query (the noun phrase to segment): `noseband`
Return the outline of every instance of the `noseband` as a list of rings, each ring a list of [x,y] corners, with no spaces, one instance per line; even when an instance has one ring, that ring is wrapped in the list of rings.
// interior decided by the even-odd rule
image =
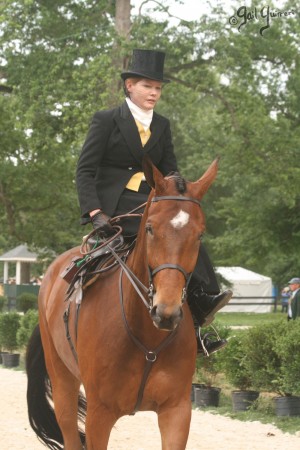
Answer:
[[[148,264],[149,281],[149,285],[148,296],[152,306],[153,304],[153,299],[155,292],[155,290],[153,282],[153,278],[155,274],[162,270],[167,269],[175,269],[181,272],[183,275],[185,279],[185,286],[183,287],[181,300],[182,304],[186,301],[187,292],[187,288],[192,275],[192,271],[191,273],[187,273],[184,268],[177,264],[175,264],[165,263],[158,266],[153,270],[151,270],[149,265]]]

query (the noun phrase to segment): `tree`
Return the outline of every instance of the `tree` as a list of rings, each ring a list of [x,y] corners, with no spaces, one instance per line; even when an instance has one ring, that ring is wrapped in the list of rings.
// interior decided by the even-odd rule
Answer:
[[[273,20],[262,38],[258,21],[250,21],[238,31],[228,22],[228,12],[219,6],[193,22],[177,21],[176,26],[169,22],[168,6],[158,1],[144,1],[137,16],[130,15],[130,0],[104,1],[44,0],[8,1],[1,5],[1,30],[0,41],[3,51],[0,67],[1,78],[0,103],[2,129],[0,153],[0,224],[8,246],[20,241],[60,252],[79,242],[82,232],[78,224],[79,211],[74,183],[76,162],[92,115],[96,110],[113,106],[123,98],[120,72],[127,64],[132,48],[152,48],[166,50],[166,76],[173,81],[165,88],[157,111],[170,117],[181,172],[190,180],[198,179],[216,155],[222,156],[217,180],[203,203],[207,219],[206,243],[209,247],[215,264],[240,265],[272,277],[275,282],[281,283],[297,271],[299,266],[299,125],[300,95],[299,58],[299,23],[293,14]],[[144,13],[144,7],[150,5],[161,12],[159,19]],[[293,3],[288,0],[282,10],[293,11]],[[262,8],[255,0],[252,7]]]

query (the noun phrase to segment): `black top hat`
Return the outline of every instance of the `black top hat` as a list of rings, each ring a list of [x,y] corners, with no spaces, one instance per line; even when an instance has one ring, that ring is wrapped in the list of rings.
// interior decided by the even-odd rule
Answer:
[[[128,71],[122,73],[121,76],[124,81],[130,77],[140,77],[163,82],[167,83],[171,81],[163,78],[163,73],[164,65],[165,53],[163,52],[152,50],[134,49],[133,52],[131,64],[128,69]]]

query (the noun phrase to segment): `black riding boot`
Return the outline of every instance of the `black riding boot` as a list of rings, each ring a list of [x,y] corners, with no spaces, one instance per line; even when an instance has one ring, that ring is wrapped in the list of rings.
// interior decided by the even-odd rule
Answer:
[[[202,337],[200,332],[201,326],[208,326],[214,319],[214,315],[229,302],[233,294],[231,290],[227,290],[217,295],[209,295],[203,292],[201,286],[197,286],[188,290],[188,303],[194,320],[198,349],[198,353],[204,353],[206,356],[219,350],[224,347],[228,342],[224,339],[220,339],[216,333],[207,333]]]
[[[200,327],[195,327],[195,329],[197,341],[198,353],[203,354],[205,355],[203,356],[208,356],[213,353],[214,353],[227,345],[227,340],[225,339],[220,339],[220,338],[216,332],[212,332],[206,333],[202,336],[201,334]]]
[[[192,314],[197,323],[201,326],[208,326],[214,319],[214,315],[227,304],[230,300],[233,294],[231,290],[227,290],[217,295],[212,295],[206,294],[202,289],[200,285],[196,287],[188,290],[188,303]]]

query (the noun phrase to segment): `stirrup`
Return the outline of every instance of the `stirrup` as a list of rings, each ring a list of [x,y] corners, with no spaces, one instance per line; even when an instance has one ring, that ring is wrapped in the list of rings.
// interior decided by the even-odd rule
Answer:
[[[198,326],[196,330],[195,328],[197,341],[198,342],[200,343],[203,350],[204,351],[198,350],[198,353],[203,353],[206,358],[207,357],[211,356],[209,355],[211,354],[218,350],[218,349],[213,351],[209,353],[209,352],[206,347],[206,346],[209,342],[211,336],[218,339],[212,342],[220,343],[220,348],[224,347],[227,343],[226,339],[221,339],[217,331],[213,325],[209,325],[213,328],[214,331],[209,332],[205,333],[202,338],[201,331],[201,326]]]

